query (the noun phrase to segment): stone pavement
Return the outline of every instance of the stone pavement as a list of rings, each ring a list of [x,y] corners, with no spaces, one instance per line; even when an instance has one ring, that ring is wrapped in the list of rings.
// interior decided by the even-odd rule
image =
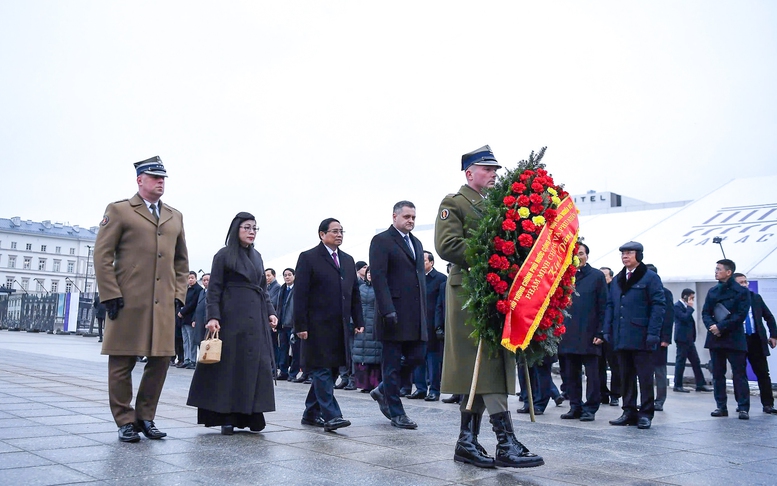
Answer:
[[[299,424],[308,385],[279,382],[276,391],[277,412],[266,414],[268,425],[264,432],[221,436],[219,430],[196,426],[196,410],[185,405],[192,370],[170,369],[156,419],[157,425],[169,434],[165,440],[120,444],[107,402],[107,358],[101,355],[95,338],[0,331],[0,485],[86,484],[91,485],[346,485],[426,485],[449,484],[485,485],[654,484],[700,485],[741,484],[777,484],[777,416],[763,415],[758,398],[753,396],[750,421],[709,417],[714,402],[710,393],[669,394],[664,412],[657,412],[651,430],[611,426],[606,422],[620,415],[620,408],[603,406],[592,423],[562,420],[558,416],[569,408],[552,406],[532,424],[527,416],[513,413],[520,404],[516,397],[509,398],[517,435],[531,450],[543,456],[547,465],[531,469],[480,469],[451,460],[459,422],[458,406],[405,399],[407,414],[420,424],[418,430],[399,430],[390,425],[367,394],[351,391],[336,391],[343,413],[354,425],[332,433]],[[480,442],[493,454],[496,442],[485,417]],[[136,384],[143,364],[139,364],[135,373]]]

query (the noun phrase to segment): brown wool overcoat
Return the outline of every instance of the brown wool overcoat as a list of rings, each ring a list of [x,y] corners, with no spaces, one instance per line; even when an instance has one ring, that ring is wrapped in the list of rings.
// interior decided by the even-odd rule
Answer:
[[[130,199],[108,204],[96,240],[94,254],[95,273],[101,302],[121,297],[124,301],[124,308],[120,310],[116,320],[106,319],[102,354],[125,356],[175,356],[174,342],[175,324],[175,299],[185,300],[188,271],[188,255],[181,213],[162,202],[158,224],[140,196],[137,194]]]

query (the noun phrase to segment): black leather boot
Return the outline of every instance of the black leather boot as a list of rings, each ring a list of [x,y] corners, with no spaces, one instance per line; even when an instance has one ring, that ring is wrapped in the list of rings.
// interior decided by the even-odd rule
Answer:
[[[479,434],[482,415],[475,414],[470,412],[461,412],[461,421],[460,434],[455,448],[454,461],[471,464],[477,467],[486,468],[495,468],[495,463],[494,458],[490,457],[487,452],[477,441],[477,435]]]
[[[496,434],[498,442],[495,457],[495,463],[497,466],[522,468],[529,467],[534,467],[544,465],[544,460],[539,456],[530,452],[523,444],[518,441],[514,434],[511,417],[509,410],[501,413],[490,416],[490,422],[492,425],[492,429]]]

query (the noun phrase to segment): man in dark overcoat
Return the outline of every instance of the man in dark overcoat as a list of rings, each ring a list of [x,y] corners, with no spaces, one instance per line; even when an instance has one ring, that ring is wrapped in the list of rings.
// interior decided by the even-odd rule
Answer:
[[[777,327],[774,316],[764,302],[761,296],[749,289],[747,277],[740,273],[734,273],[733,277],[737,283],[750,291],[751,303],[751,308],[745,319],[745,331],[747,343],[747,358],[756,377],[759,389],[759,393],[764,413],[777,415],[777,411],[774,407],[774,397],[767,358],[770,354],[769,347],[774,348],[777,344]],[[764,320],[769,329],[769,338],[763,324]]]
[[[506,466],[511,467],[532,467],[544,464],[543,458],[532,453],[515,437],[506,397],[515,393],[516,371],[515,354],[502,348],[494,355],[483,352],[472,409],[466,409],[474,372],[478,345],[470,336],[473,329],[465,324],[469,312],[463,307],[467,297],[462,286],[463,274],[470,266],[465,257],[466,239],[475,228],[481,218],[485,192],[494,186],[500,166],[490,148],[486,145],[461,157],[461,168],[467,181],[456,193],[447,195],[441,202],[435,226],[435,245],[437,254],[452,265],[446,288],[446,310],[442,384],[442,392],[462,395],[460,435],[455,448],[454,460],[482,467]],[[492,427],[497,437],[496,458],[492,458],[477,441],[482,416],[488,410]]]
[[[579,419],[583,421],[593,421],[600,404],[599,360],[601,356],[602,334],[607,298],[607,284],[603,273],[587,264],[589,247],[581,241],[577,255],[580,261],[575,279],[575,292],[572,298],[572,305],[564,322],[566,329],[558,348],[559,358],[565,360],[565,379],[570,402],[570,411],[561,415],[561,419]],[[584,366],[586,377],[586,401],[582,402],[582,370]]]
[[[641,429],[650,429],[654,413],[654,352],[660,342],[660,334],[664,319],[666,303],[661,279],[643,263],[643,247],[640,243],[632,241],[622,245],[619,249],[624,266],[612,283],[609,290],[603,334],[605,341],[612,343],[620,365],[621,377],[621,388],[623,395],[622,417],[610,421],[611,425],[621,426],[628,425],[636,425]],[[639,381],[640,405],[637,409],[637,382]]]
[[[440,294],[444,294],[445,284],[447,280],[446,276],[434,268],[434,257],[431,252],[424,250],[424,266],[426,273],[426,319],[428,339],[426,345],[425,363],[418,365],[413,371],[413,381],[417,390],[406,398],[422,398],[426,401],[438,401],[440,397],[441,374],[442,368],[442,346],[444,341],[438,337],[436,330],[436,312]]]
[[[178,318],[181,320],[184,350],[184,364],[181,368],[191,369],[195,368],[197,353],[197,347],[200,343],[195,338],[195,333],[196,323],[194,318],[194,314],[203,288],[197,282],[197,272],[190,271],[188,277],[188,286],[184,306],[178,311]]]
[[[384,415],[386,410],[393,426],[408,429],[415,429],[418,425],[407,417],[399,394],[401,383],[410,380],[410,375],[414,367],[424,362],[425,346],[428,336],[426,321],[426,284],[422,244],[411,232],[415,224],[416,213],[415,206],[409,201],[400,201],[394,205],[392,226],[372,239],[369,252],[371,277],[376,299],[376,313],[375,322],[377,339],[382,343],[382,383],[369,393],[378,402]],[[402,357],[406,363],[402,367]]]
[[[203,290],[199,293],[197,305],[194,312],[195,330],[195,340],[198,347],[203,340],[204,340],[206,332],[205,326],[207,322],[207,294],[210,278],[210,273],[205,273],[200,279]]]
[[[710,415],[714,417],[728,417],[726,386],[726,359],[730,363],[732,371],[732,379],[735,397],[738,405],[739,418],[745,420],[749,419],[750,398],[746,367],[747,342],[744,330],[744,322],[751,305],[750,292],[737,283],[732,276],[736,269],[736,265],[732,260],[723,259],[716,262],[715,277],[719,283],[708,291],[702,311],[703,322],[708,331],[704,347],[709,350],[712,367],[713,383],[713,393],[717,407]]]
[[[164,193],[167,174],[159,156],[135,164],[139,192],[130,199],[121,200],[107,206],[95,243],[94,260],[95,272],[101,299],[108,311],[102,353],[109,356],[108,367],[109,404],[115,421],[119,428],[119,441],[136,442],[140,440],[138,430],[149,438],[158,439],[167,435],[156,428],[154,420],[159,398],[166,376],[170,357],[175,354],[176,301],[180,306],[185,298],[188,272],[188,255],[181,213],[159,199]],[[138,390],[134,409],[132,405],[132,372],[138,355],[148,357]]]
[[[686,288],[681,292],[681,299],[674,303],[674,335],[676,347],[675,374],[673,391],[685,393],[691,392],[683,387],[683,378],[686,360],[690,361],[696,383],[696,392],[708,392],[713,391],[706,384],[697,350],[695,344],[697,335],[696,330],[696,323],[694,317],[695,293],[692,289]]]
[[[663,406],[666,400],[668,387],[667,369],[668,353],[668,347],[671,343],[673,322],[674,318],[673,295],[669,289],[663,287],[664,296],[666,304],[664,318],[660,334],[660,343],[657,347],[654,353],[654,381],[656,390],[654,402],[654,411],[663,411]],[[647,267],[658,275],[657,266],[650,264],[646,264]]]
[[[318,231],[320,241],[319,245],[300,254],[296,267],[294,301],[294,326],[296,334],[301,340],[301,354],[303,371],[307,372],[312,380],[301,423],[305,425],[323,426],[326,432],[349,426],[351,422],[344,419],[338,403],[334,396],[334,383],[338,375],[338,368],[348,362],[350,350],[347,346],[351,318],[356,333],[362,332],[364,328],[359,289],[353,257],[339,250],[343,240],[344,231],[339,221],[332,217],[321,222]]]

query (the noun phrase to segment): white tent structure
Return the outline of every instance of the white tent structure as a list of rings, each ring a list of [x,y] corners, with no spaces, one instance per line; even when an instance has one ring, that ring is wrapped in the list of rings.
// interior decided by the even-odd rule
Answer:
[[[723,257],[722,251],[737,264],[737,271],[747,275],[752,289],[761,295],[771,310],[777,313],[777,192],[772,192],[770,188],[777,188],[777,175],[763,177],[734,179],[701,198],[681,206],[632,211],[628,207],[612,208],[610,212],[580,216],[580,235],[591,249],[589,264],[595,267],[609,266],[616,274],[621,268],[619,246],[628,241],[637,241],[643,244],[645,262],[656,266],[665,285],[677,299],[684,288],[694,289],[697,296],[697,348],[704,363],[708,360],[708,354],[703,348],[706,332],[699,315],[707,292],[715,283],[714,272],[715,262]],[[342,249],[358,260],[368,261],[370,241],[373,235],[355,235],[347,234]],[[434,252],[434,224],[419,225],[413,234],[421,240],[425,249]],[[266,265],[280,272],[283,268],[295,266],[299,251],[269,261]],[[769,359],[773,382],[777,382],[777,351]],[[437,259],[436,268],[443,272],[445,263]],[[674,347],[669,350],[669,362],[674,361]],[[312,240],[304,250],[318,243]],[[721,239],[720,245],[712,240],[717,237]],[[688,365],[687,374],[692,373]]]

